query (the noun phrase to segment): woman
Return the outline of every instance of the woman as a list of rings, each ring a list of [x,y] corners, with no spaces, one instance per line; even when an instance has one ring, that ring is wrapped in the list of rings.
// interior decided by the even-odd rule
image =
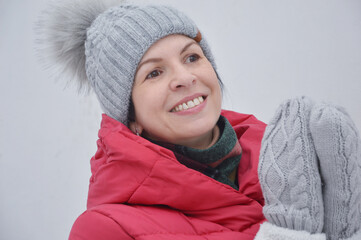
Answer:
[[[324,160],[329,158],[329,144],[323,142],[323,134],[336,134],[335,126],[350,132],[356,146],[351,155],[342,160],[346,163],[360,164],[359,137],[351,122],[343,112],[331,106],[316,105],[306,98],[290,100],[283,104],[264,134],[266,125],[250,115],[221,110],[221,83],[208,45],[197,26],[186,16],[173,8],[162,6],[117,5],[107,10],[101,3],[84,1],[85,5],[78,5],[74,8],[61,6],[51,14],[55,24],[48,26],[49,40],[55,50],[62,49],[55,57],[56,61],[62,63],[65,69],[71,69],[82,82],[89,82],[97,96],[104,112],[97,144],[99,149],[91,160],[92,172],[89,190],[87,210],[74,222],[69,239],[325,239],[326,235],[330,239],[358,237],[360,213],[359,204],[360,189],[355,188],[348,192],[350,201],[344,206],[347,212],[339,214],[323,197],[337,199],[341,189],[330,191],[322,189],[318,158],[322,169]],[[360,182],[359,174],[361,170],[357,168],[353,173],[331,169],[331,173],[354,178],[353,184]],[[338,221],[346,216],[349,225],[338,228]],[[258,166],[260,175],[261,185],[258,176]]]

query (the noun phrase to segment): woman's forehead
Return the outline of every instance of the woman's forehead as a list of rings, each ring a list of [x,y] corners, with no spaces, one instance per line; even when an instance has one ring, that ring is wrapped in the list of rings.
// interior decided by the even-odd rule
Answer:
[[[194,40],[186,36],[182,35],[171,35],[166,37],[159,40],[152,45],[143,56],[138,66],[138,70],[144,62],[146,62],[151,58],[158,58],[173,54],[181,54],[187,49],[191,47],[198,47],[200,50],[201,48],[198,43]]]

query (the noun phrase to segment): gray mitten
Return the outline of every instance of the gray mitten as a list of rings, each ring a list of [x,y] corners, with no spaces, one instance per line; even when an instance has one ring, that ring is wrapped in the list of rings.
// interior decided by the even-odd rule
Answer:
[[[337,108],[328,104],[320,104],[315,106],[311,113],[310,126],[320,164],[321,176],[324,183],[323,190],[324,205],[325,211],[324,229],[328,239],[335,240],[350,238],[355,239],[361,239],[361,234],[360,230],[361,226],[361,142],[359,134],[356,127],[347,113],[341,108]]]
[[[264,214],[268,222],[279,227],[291,230],[305,231],[309,234],[321,233],[323,227],[324,215],[321,180],[318,168],[318,162],[312,137],[310,133],[309,124],[310,111],[314,105],[312,101],[303,97],[284,102],[279,108],[276,114],[267,127],[263,138],[258,171],[259,171],[259,178],[265,200],[265,205],[263,209]]]

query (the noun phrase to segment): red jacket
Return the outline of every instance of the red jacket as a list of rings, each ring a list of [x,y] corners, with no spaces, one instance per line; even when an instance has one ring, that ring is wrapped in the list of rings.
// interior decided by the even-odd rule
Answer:
[[[69,239],[74,240],[82,239],[87,240],[99,239],[103,240],[138,239],[146,240],[155,239],[159,240],[198,239],[220,240],[237,239],[253,239],[264,219],[262,212],[263,199],[257,173],[259,154],[262,136],[266,125],[258,120],[254,116],[241,114],[229,111],[222,111],[222,115],[226,117],[234,128],[242,148],[242,156],[238,170],[239,191],[217,181],[197,171],[188,168],[178,162],[171,151],[135,135],[124,125],[104,114],[99,132],[98,149],[95,155],[91,160],[91,167],[92,175],[90,181],[87,210],[78,217],[72,228]]]

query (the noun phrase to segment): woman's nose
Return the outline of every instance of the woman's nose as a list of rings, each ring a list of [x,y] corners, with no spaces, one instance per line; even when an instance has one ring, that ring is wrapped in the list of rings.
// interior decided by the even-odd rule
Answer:
[[[176,90],[180,88],[186,88],[191,86],[195,84],[196,82],[196,78],[192,72],[188,69],[186,67],[182,66],[183,67],[177,67],[173,72],[171,78],[170,87],[172,90]]]

